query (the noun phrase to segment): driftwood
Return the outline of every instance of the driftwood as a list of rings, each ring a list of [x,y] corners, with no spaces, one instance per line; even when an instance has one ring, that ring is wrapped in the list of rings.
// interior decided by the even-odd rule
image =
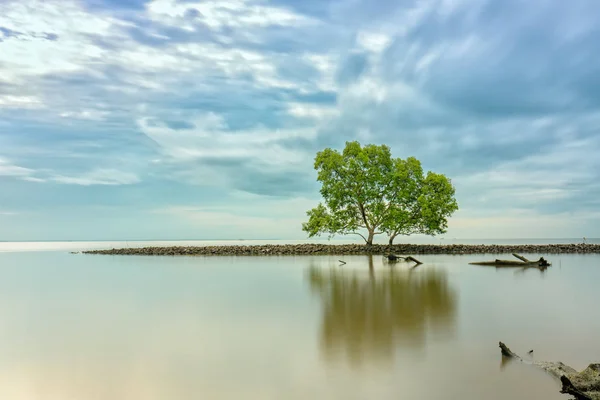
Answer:
[[[522,256],[515,253],[512,253],[513,256],[519,259],[524,262],[529,262],[531,261],[526,258]]]
[[[501,260],[497,259],[493,261],[470,262],[471,265],[493,266],[502,267],[500,266],[511,267],[534,267],[545,268],[551,265],[550,263],[542,257],[538,260],[532,261],[520,255],[513,253],[513,256],[519,259],[521,261],[511,260]]]
[[[470,263],[471,265],[494,266],[540,266],[541,261],[540,260],[525,262],[509,260],[503,260],[497,259],[493,261],[488,261],[474,262]]]
[[[590,364],[586,369],[579,373],[575,369],[560,362],[531,362],[531,364],[544,370],[560,380],[562,385],[561,393],[572,395],[576,400],[600,400],[600,364]],[[510,350],[504,343],[500,342],[499,345],[503,357],[514,359],[525,362],[520,356]]]
[[[406,257],[394,255],[395,254],[387,254],[389,255],[385,256],[389,262],[397,262],[401,260],[414,262],[418,265],[423,264],[422,262],[415,258],[411,256],[406,256]]]
[[[407,261],[411,261],[417,264],[423,264],[422,262],[411,256],[410,256],[406,257],[406,259]]]

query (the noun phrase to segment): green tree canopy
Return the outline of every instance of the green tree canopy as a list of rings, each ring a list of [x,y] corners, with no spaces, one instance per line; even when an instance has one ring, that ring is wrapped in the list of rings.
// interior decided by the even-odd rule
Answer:
[[[323,234],[336,235],[356,234],[361,236],[368,245],[372,244],[375,235],[383,233],[388,234],[390,245],[398,235],[423,234],[433,235],[446,232],[447,218],[459,208],[454,197],[455,190],[448,178],[443,175],[430,172],[424,175],[421,164],[416,158],[410,157],[406,159],[392,158],[390,148],[384,145],[379,146],[370,144],[363,147],[357,142],[347,142],[342,153],[328,148],[317,153],[314,166],[318,173],[318,180],[322,186],[320,192],[324,201],[306,213],[310,219],[301,227],[312,237]]]

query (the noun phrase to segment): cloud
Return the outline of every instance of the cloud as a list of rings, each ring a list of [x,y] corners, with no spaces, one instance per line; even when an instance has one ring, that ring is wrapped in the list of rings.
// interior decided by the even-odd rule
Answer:
[[[21,96],[5,95],[0,97],[0,108],[32,109],[39,108],[43,107],[41,101],[35,97],[31,96]]]
[[[235,232],[238,238],[253,238],[258,239],[281,238],[292,238],[297,237],[297,231],[305,218],[305,211],[314,206],[314,200],[298,197],[291,199],[278,198],[242,192],[232,194],[227,205],[209,206],[193,206],[177,205],[154,210],[155,213],[170,215],[193,226],[200,227],[205,230],[219,232]]]
[[[371,52],[378,53],[386,49],[389,45],[391,41],[391,37],[383,33],[364,31],[359,31],[356,38],[358,47]]]
[[[85,186],[96,185],[128,185],[141,182],[138,176],[129,172],[125,172],[113,169],[97,169],[77,176],[64,176],[58,175],[51,177],[51,180],[59,183]]]
[[[201,115],[190,121],[186,127],[180,126],[175,129],[170,127],[165,123],[147,118],[142,118],[138,120],[139,127],[147,136],[160,145],[167,154],[177,159],[198,159],[215,158],[224,159],[248,156],[261,158],[264,163],[271,164],[292,164],[303,161],[302,154],[280,147],[278,142],[293,138],[307,138],[315,135],[312,130],[302,129],[277,130],[259,129],[244,131],[229,131],[223,117],[213,113],[208,114]]]
[[[62,118],[81,119],[86,120],[99,121],[103,120],[107,113],[102,111],[94,110],[83,110],[81,111],[67,111],[59,114]]]
[[[338,111],[335,107],[331,107],[320,105],[300,103],[292,103],[294,102],[288,104],[288,112],[293,116],[298,118],[321,119],[325,118],[329,118],[336,115]]]
[[[524,9],[512,2],[501,7],[495,2],[426,2],[405,2],[389,13],[390,17],[377,13],[374,24],[380,24],[372,41],[367,33],[372,29],[361,25],[354,47],[349,48],[339,67],[338,115],[320,128],[319,141],[322,145],[336,145],[341,139],[388,143],[401,156],[415,155],[423,160],[426,167],[449,174],[457,185],[460,204],[468,209],[494,210],[528,209],[533,213],[558,213],[567,209],[590,210],[595,206],[598,178],[595,153],[600,149],[600,142],[591,138],[598,135],[594,122],[597,118],[589,96],[585,95],[581,80],[593,86],[590,73],[599,65],[590,52],[589,45],[599,33],[595,27],[596,18],[583,15],[593,7],[590,2],[582,2],[575,8],[544,1],[532,2]],[[398,29],[385,25],[397,11],[414,17],[410,24]],[[550,30],[547,20],[557,21],[558,31]],[[367,3],[357,2],[358,7],[367,7]]]
[[[21,32],[18,36],[13,35],[4,40],[2,46],[2,70],[3,80],[21,83],[25,83],[28,77],[54,72],[72,72],[83,68],[86,62],[101,58],[101,49],[94,45],[88,35],[94,34],[107,35],[114,29],[117,21],[85,12],[76,2],[68,0],[60,4],[38,0],[24,1],[7,1],[2,4],[0,23],[4,28]]]
[[[293,26],[313,24],[317,22],[304,15],[295,13],[283,7],[266,6],[257,2],[242,0],[237,0],[225,2],[219,1],[188,2],[182,3],[175,0],[153,0],[147,6],[150,19],[163,23],[180,26],[188,30],[196,30],[195,24],[203,24],[212,29],[235,28],[240,29],[257,27],[262,28],[270,26]]]
[[[449,229],[445,237],[469,238],[511,238],[515,239],[528,238],[571,238],[590,237],[589,232],[595,232],[595,227],[600,221],[600,215],[596,213],[571,211],[548,214],[539,213],[530,209],[520,209],[506,210],[499,212],[487,211],[474,213],[459,211],[449,224]],[[495,228],[490,232],[490,226]]]
[[[187,187],[189,191],[213,190],[223,194],[239,191],[278,198],[318,197],[312,163],[315,152],[326,146],[341,148],[346,140],[389,144],[396,156],[418,156],[427,168],[450,175],[458,189],[459,204],[471,215],[502,210],[508,215],[525,210],[536,216],[559,216],[571,211],[588,212],[598,206],[598,115],[600,59],[594,47],[600,38],[599,19],[592,0],[578,0],[575,5],[547,0],[494,2],[469,0],[336,1],[243,0],[215,1],[137,0],[125,3],[112,0],[63,1],[11,0],[0,3],[0,154],[8,159],[0,163],[0,175],[33,187],[35,182],[81,188],[155,185],[156,192],[166,182]]]
[[[12,164],[7,160],[0,158],[0,176],[17,177],[24,178],[28,177],[34,173],[34,171],[28,168],[23,167]]]
[[[64,184],[68,184],[88,186],[93,185],[126,185],[140,182],[139,177],[133,173],[120,171],[115,169],[96,169],[86,173],[73,176],[66,176],[54,173],[48,170],[37,171],[32,169],[15,165],[4,159],[0,158],[0,177],[9,177],[18,179],[29,182],[40,183],[51,181]]]
[[[274,131],[262,128],[245,131],[230,131],[222,117],[213,113],[195,117],[187,126],[179,126],[174,130],[169,124],[147,118],[141,118],[138,122],[141,131],[159,145],[165,157],[161,162],[172,171],[169,174],[189,183],[208,186],[224,186],[259,194],[286,195],[303,192],[308,184],[305,171],[311,167],[312,159],[305,149],[299,148],[294,149],[285,145],[286,141],[309,139],[315,135],[314,130],[299,128]]]

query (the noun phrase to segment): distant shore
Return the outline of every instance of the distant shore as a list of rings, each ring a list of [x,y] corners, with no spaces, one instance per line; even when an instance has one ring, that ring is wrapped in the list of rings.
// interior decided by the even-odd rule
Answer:
[[[297,255],[373,255],[394,253],[395,254],[446,254],[450,255],[467,254],[501,254],[505,253],[546,254],[600,253],[600,244],[582,244],[552,244],[488,245],[457,244],[443,245],[419,244],[398,244],[391,247],[387,245],[377,244],[370,246],[359,244],[292,244],[270,245],[230,245],[208,246],[182,246],[125,248],[101,250],[91,250],[81,252],[87,254],[158,256],[259,256],[274,255],[278,256]]]

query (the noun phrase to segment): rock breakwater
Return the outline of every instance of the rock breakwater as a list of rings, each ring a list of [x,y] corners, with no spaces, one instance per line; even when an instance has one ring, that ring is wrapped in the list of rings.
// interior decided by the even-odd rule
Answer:
[[[463,245],[459,244],[443,245],[415,244],[398,244],[391,247],[387,245],[379,245],[367,246],[360,244],[333,245],[329,244],[290,244],[288,245],[235,245],[213,246],[188,246],[127,248],[83,251],[83,253],[90,254],[121,255],[158,256],[260,256],[273,255],[277,256],[306,255],[353,255],[386,254],[390,253],[399,254],[493,254],[513,253],[534,254],[549,254],[600,253],[600,244],[560,244],[532,245],[528,244],[518,245]]]

